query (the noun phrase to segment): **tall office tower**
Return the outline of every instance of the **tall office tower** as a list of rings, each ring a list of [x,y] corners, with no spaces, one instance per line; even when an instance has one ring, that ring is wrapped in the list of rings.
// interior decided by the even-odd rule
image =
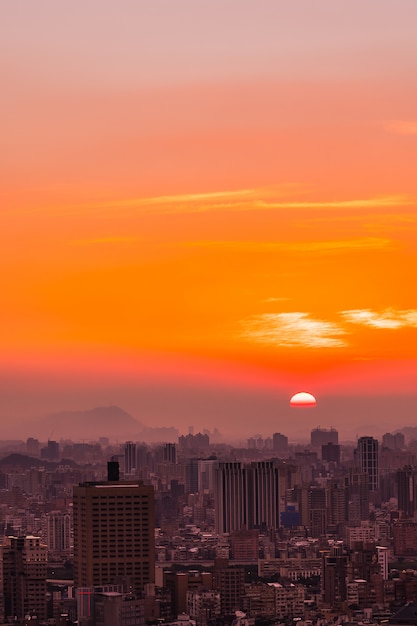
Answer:
[[[416,509],[416,474],[412,467],[408,465],[397,471],[396,475],[396,479],[398,491],[398,509],[403,512],[404,516],[413,517]]]
[[[250,468],[250,486],[249,513],[248,528],[258,528],[262,526],[269,528],[277,528],[280,526],[279,513],[279,477],[278,468],[270,461],[263,462],[252,462]]]
[[[249,504],[248,481],[248,470],[239,462],[221,462],[215,472],[215,526],[218,533],[229,533],[234,530],[239,530],[243,527],[248,528],[249,517],[248,508]]]
[[[100,586],[114,583],[116,578],[130,578],[136,590],[142,591],[144,585],[154,581],[155,569],[154,523],[154,487],[144,485],[139,481],[84,482],[73,489],[74,567],[74,581],[76,587]]]
[[[361,526],[361,521],[369,520],[369,483],[368,474],[364,473],[353,468],[349,468],[348,474],[345,479],[345,483],[347,494],[347,519],[349,526]]]
[[[71,515],[56,511],[47,514],[46,519],[46,528],[47,544],[49,552],[64,553],[69,553],[71,545],[71,532],[72,528],[71,519]]]
[[[125,469],[124,473],[128,475],[134,474],[137,466],[136,459],[136,444],[128,440],[125,445],[124,453],[125,463]]]
[[[288,451],[288,437],[280,433],[274,433],[272,438],[273,444],[273,450],[279,452],[284,452]]]
[[[338,431],[333,428],[329,429],[321,429],[319,426],[311,431],[311,446],[320,448],[321,446],[329,443],[338,444]]]
[[[177,449],[176,444],[172,443],[166,443],[163,447],[163,461],[168,462],[175,464],[177,461],[177,453],[176,455]]]
[[[266,462],[254,462],[249,466],[245,466],[240,463],[219,463],[219,467],[215,471],[215,525],[218,533],[227,533],[244,528],[251,529],[260,527],[264,525],[270,528],[279,528],[279,471],[272,461]]]
[[[28,615],[37,617],[42,623],[47,617],[46,579],[47,575],[47,546],[42,544],[39,537],[27,536],[25,537],[10,537],[10,547],[3,547],[3,564],[5,615],[15,617],[19,620],[23,620]]]
[[[369,491],[373,492],[377,490],[379,486],[379,470],[378,447],[378,441],[372,437],[368,436],[359,437],[357,448],[355,451],[355,455],[358,466],[362,472],[368,474]]]

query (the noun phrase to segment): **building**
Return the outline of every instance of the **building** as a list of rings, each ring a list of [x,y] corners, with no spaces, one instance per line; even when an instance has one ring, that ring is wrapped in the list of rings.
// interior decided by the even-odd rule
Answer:
[[[401,520],[397,520],[393,526],[393,532],[394,552],[395,556],[413,556],[417,555],[417,522],[409,519],[405,519]]]
[[[255,529],[250,530],[242,529],[233,531],[230,536],[230,543],[232,558],[234,560],[244,562],[257,561],[259,557],[259,532]]]
[[[393,450],[396,449],[403,449],[405,446],[405,439],[404,434],[399,432],[395,434],[389,433],[385,433],[382,438],[382,446]]]
[[[213,574],[213,588],[220,592],[221,604],[221,615],[230,615],[242,609],[243,598],[244,594],[245,574],[244,569],[240,567],[229,566],[227,559],[216,559]]]
[[[331,442],[328,443],[321,446],[322,458],[323,462],[334,463],[338,465],[340,464],[340,445],[335,444]]]
[[[61,513],[58,511],[53,511],[55,512],[48,513],[46,517],[46,531],[48,551],[56,553],[69,554],[71,547],[71,533],[72,529],[71,516],[67,513]]]
[[[311,446],[314,447],[321,448],[321,446],[330,443],[337,445],[338,443],[338,432],[335,428],[327,429],[321,429],[319,426],[311,431]]]
[[[197,626],[215,626],[221,614],[221,608],[220,593],[214,590],[201,588],[187,591],[187,613],[193,621],[194,619]]]
[[[280,433],[274,433],[272,438],[273,444],[273,450],[277,452],[287,452],[288,450],[288,437]]]
[[[10,537],[10,546],[3,547],[3,570],[5,615],[22,620],[27,616],[37,616],[40,622],[46,620],[47,614],[46,578],[47,574],[47,546],[41,543],[41,538],[29,535],[24,537]]]
[[[368,520],[369,516],[369,483],[368,474],[354,468],[349,468],[348,474],[345,478],[345,482],[347,503],[347,521],[350,526],[360,526],[362,521]]]
[[[218,533],[228,533],[234,530],[239,530],[243,527],[248,528],[249,515],[248,470],[244,465],[239,462],[226,462],[219,463],[219,467],[215,471],[215,526]]]
[[[124,473],[127,475],[131,475],[135,473],[137,467],[136,450],[136,445],[133,441],[129,441],[125,443],[124,454]]]
[[[378,446],[378,441],[372,437],[368,436],[363,436],[358,439],[358,443],[356,451],[355,450],[357,463],[360,470],[368,475],[369,492],[375,492],[379,486],[379,469]]]
[[[278,467],[270,461],[254,462],[247,466],[240,463],[219,463],[219,467],[215,471],[215,506],[216,518],[215,522],[217,533],[229,533],[235,530],[261,528],[278,528],[280,523],[279,518],[279,474]]]
[[[73,503],[74,549],[74,581],[76,587],[90,587],[111,584],[122,577],[131,579],[136,590],[142,590],[144,585],[154,581],[155,570],[154,521],[154,488],[139,481],[109,481],[84,483],[74,488]]]
[[[397,471],[396,475],[396,479],[398,491],[398,509],[403,512],[404,515],[412,518],[416,509],[416,473],[413,468],[414,467],[408,465]]]

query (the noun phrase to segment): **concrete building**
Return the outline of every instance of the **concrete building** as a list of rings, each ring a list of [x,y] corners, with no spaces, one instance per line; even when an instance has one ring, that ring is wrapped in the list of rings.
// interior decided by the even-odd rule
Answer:
[[[37,617],[39,621],[46,620],[47,614],[46,580],[47,574],[47,546],[41,543],[41,538],[29,535],[24,537],[10,537],[10,546],[3,547],[3,569],[5,614],[6,618],[10,616],[22,620],[28,615]]]
[[[73,489],[74,560],[74,579],[76,587],[89,587],[110,584],[117,578],[123,577],[132,579],[134,588],[141,591],[144,585],[154,581],[155,570],[154,521],[154,487],[143,485],[140,481],[102,482],[83,483]]]

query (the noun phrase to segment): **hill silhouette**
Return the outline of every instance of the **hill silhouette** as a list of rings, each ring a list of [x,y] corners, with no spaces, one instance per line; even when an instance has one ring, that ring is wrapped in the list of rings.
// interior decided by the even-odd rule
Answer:
[[[112,439],[136,439],[144,428],[140,422],[118,406],[104,406],[86,410],[72,411],[63,411],[38,419],[36,426],[36,437],[43,439],[53,439],[96,440],[100,437],[108,437]]]

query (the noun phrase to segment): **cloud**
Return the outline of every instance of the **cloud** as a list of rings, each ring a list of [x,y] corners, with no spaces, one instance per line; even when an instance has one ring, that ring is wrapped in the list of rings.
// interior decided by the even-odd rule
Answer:
[[[178,214],[230,211],[242,212],[247,211],[283,210],[304,209],[358,209],[406,206],[414,203],[408,196],[385,196],[361,199],[345,199],[330,201],[308,201],[289,199],[298,194],[305,194],[306,190],[303,186],[290,183],[269,188],[236,190],[191,194],[181,194],[116,200],[99,204],[81,205],[72,209],[82,211],[90,210],[103,211],[121,210],[147,213]]]
[[[391,120],[384,123],[384,128],[389,132],[402,135],[417,135],[417,120]]]
[[[90,245],[111,244],[115,244],[134,243],[143,240],[137,237],[111,236],[106,237],[88,238],[84,239],[74,240],[70,242],[74,245]]]
[[[348,345],[341,337],[347,334],[345,330],[335,323],[329,321],[313,319],[307,312],[288,312],[290,313],[267,314],[258,315],[242,322],[243,328],[241,336],[248,340],[280,347],[336,348],[342,348]]]
[[[345,321],[354,324],[368,326],[381,329],[397,329],[407,327],[417,328],[417,310],[413,309],[409,310],[405,310],[387,309],[381,312],[377,312],[370,309],[357,309],[342,311],[341,314]]]
[[[347,250],[352,251],[366,249],[377,249],[393,247],[393,242],[389,239],[383,238],[369,237],[349,240],[293,242],[263,242],[241,241],[207,241],[187,242],[184,244],[190,246],[213,247],[227,249],[232,249],[251,252],[271,252],[278,251],[299,253],[300,252],[335,252]]]

